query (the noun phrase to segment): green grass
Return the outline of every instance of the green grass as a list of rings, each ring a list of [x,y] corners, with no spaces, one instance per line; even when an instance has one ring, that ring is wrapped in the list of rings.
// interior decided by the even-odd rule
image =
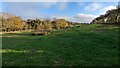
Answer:
[[[81,25],[80,27],[70,28],[66,30],[63,30],[55,31],[48,35],[44,36],[32,36],[31,33],[23,32],[25,33],[15,34],[4,34],[2,40],[3,46],[2,44],[3,49],[2,56],[3,56],[2,60],[3,66],[111,66],[118,65],[118,26],[112,25],[107,25],[94,24],[90,25]],[[6,37],[9,36],[15,36],[16,34],[16,37]]]

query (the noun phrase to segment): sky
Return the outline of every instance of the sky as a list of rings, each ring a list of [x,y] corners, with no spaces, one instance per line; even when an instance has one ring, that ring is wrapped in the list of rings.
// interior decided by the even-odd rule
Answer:
[[[2,12],[14,14],[21,17],[23,19],[34,18],[32,19],[36,18],[40,18],[44,19],[49,18],[51,19],[56,18],[63,18],[69,21],[71,21],[83,23],[88,23],[90,22],[95,18],[102,14],[106,14],[104,13],[108,10],[115,9],[117,5],[117,2],[0,2],[0,7],[3,7],[1,8],[0,8],[0,12],[2,9]]]

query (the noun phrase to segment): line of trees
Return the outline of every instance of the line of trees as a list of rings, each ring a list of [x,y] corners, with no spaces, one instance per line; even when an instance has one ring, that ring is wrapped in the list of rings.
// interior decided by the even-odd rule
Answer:
[[[3,17],[6,15],[2,15],[1,17],[0,15],[0,22],[1,20],[0,24],[0,28],[1,28],[3,32],[17,31],[24,30],[32,30],[30,29],[37,30],[45,30],[60,29],[64,29],[80,24],[76,22],[71,22],[64,19],[56,19],[56,18],[53,20],[47,19],[43,20],[36,18],[37,19],[32,19],[22,20],[20,17],[16,16],[10,16],[9,14],[9,17]]]
[[[43,28],[43,30],[46,29],[50,30],[53,29],[63,29],[76,25],[78,25],[78,23],[74,22],[70,22],[64,19],[56,19],[56,18],[53,20],[48,19],[42,20],[36,18],[36,19],[31,20],[33,19],[27,19],[26,22],[28,25],[28,29],[42,30]]]

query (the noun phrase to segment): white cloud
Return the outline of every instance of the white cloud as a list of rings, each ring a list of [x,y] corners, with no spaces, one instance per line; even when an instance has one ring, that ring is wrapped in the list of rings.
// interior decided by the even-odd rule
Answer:
[[[10,2],[8,3],[7,3],[10,9],[13,8],[15,10],[19,10],[20,8],[20,10],[24,9],[29,10],[35,10],[38,9],[36,10],[40,9],[38,10],[49,8],[53,6],[56,6],[59,10],[63,10],[67,8],[68,6],[67,7],[68,3],[69,2]]]
[[[25,19],[25,18],[29,18],[33,17],[33,19],[36,15],[36,17],[41,14],[37,12],[39,11],[37,10],[42,9],[42,7],[37,5],[39,5],[39,3],[28,3],[22,2],[20,3],[8,3],[8,5],[9,7],[5,9],[6,12],[14,14],[18,16],[20,16]],[[46,6],[43,7],[48,8]]]
[[[115,7],[117,6],[106,6],[108,7],[101,8],[100,11],[100,15],[103,14],[107,13],[105,12],[112,9],[113,9],[117,8]]]
[[[106,6],[105,7],[103,3],[103,6],[102,3],[92,3],[88,5],[84,8],[85,13],[86,12],[97,13],[97,15],[102,15],[106,13],[106,11],[113,9],[115,9],[117,7],[112,5]]]
[[[70,16],[64,15],[53,15],[49,18],[53,19],[55,18],[59,19],[62,18],[68,20],[72,19],[71,18]]]
[[[98,16],[96,16],[91,14],[87,14],[79,13],[81,14],[77,14],[74,18],[74,20],[79,22],[82,23],[89,23],[96,17]]]
[[[87,11],[91,12],[94,11],[95,11],[101,8],[103,6],[99,3],[92,3],[88,5],[87,5],[84,10]]]
[[[33,18],[41,18],[42,14],[41,14],[38,12],[34,12],[36,11],[32,12],[28,12],[24,14],[25,13],[21,13],[21,17],[24,19]]]
[[[30,16],[30,18],[34,17],[32,18],[37,17],[44,16],[46,15],[42,15],[40,12],[40,10],[45,9],[46,9],[50,8],[54,6],[56,7],[61,11],[65,10],[68,6],[67,7],[68,3],[69,2],[16,2],[18,3],[14,2],[10,2],[12,3],[7,3],[9,7],[8,7],[4,10],[9,13],[16,14],[14,15],[21,16],[23,18],[29,18]]]
[[[68,7],[68,2],[58,2],[57,5],[59,10],[63,11],[64,10]]]
[[[97,16],[90,14],[89,14],[80,13],[72,17],[70,16],[55,16],[55,18],[63,18],[69,21],[73,22],[86,23],[90,23],[93,19],[97,17]]]
[[[10,9],[19,10],[26,10],[24,9],[29,10],[31,11],[34,10],[38,9],[36,10],[40,9],[38,10],[42,9],[49,8],[57,3],[55,2],[49,2],[51,3],[47,2],[38,2],[40,3],[36,2],[35,3],[33,2],[19,2],[15,3],[17,2],[13,2],[11,3],[7,3]]]

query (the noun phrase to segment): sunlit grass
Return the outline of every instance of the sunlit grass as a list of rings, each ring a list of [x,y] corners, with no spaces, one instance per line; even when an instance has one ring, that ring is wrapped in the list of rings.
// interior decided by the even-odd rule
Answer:
[[[115,27],[111,27],[108,29],[118,29],[120,27],[117,26]]]
[[[1,50],[0,48],[0,53],[27,53],[32,51],[26,50],[17,50],[7,49],[3,49]],[[44,52],[39,50],[38,51],[34,51],[40,53],[40,52]]]
[[[51,32],[51,34],[43,36],[32,36],[31,33],[27,32],[29,33],[13,34],[6,34],[2,36],[12,36],[16,35],[21,36],[21,37],[3,37],[2,40],[3,50],[0,50],[1,54],[2,52],[3,60],[3,66],[15,66],[13,65],[20,66],[61,66],[113,66],[118,65],[118,26],[112,25],[108,25],[95,24],[91,25],[80,25],[80,27],[70,28],[63,30],[55,31]],[[22,37],[23,36],[27,36],[26,37]]]

